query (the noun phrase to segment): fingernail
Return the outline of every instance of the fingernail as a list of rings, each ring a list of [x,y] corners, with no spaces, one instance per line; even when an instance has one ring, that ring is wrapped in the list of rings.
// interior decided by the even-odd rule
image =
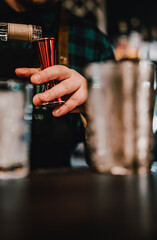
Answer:
[[[25,73],[26,71],[27,70],[20,68],[22,69],[18,68],[15,70],[20,70],[21,73]]]
[[[58,109],[53,110],[52,114],[53,112],[53,115],[59,116],[57,115],[60,115],[61,109],[60,108]]]
[[[32,75],[32,79],[35,81],[40,82],[41,77],[39,77],[41,76],[37,74],[33,76]]]

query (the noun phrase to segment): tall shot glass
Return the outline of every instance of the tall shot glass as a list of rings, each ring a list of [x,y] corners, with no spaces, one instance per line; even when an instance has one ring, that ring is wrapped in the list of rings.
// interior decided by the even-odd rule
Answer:
[[[40,65],[41,70],[45,69],[51,66],[55,65],[55,38],[51,37],[49,38],[45,38],[37,39],[37,40],[33,42],[33,44],[35,47],[38,57]],[[43,101],[42,106],[49,107],[54,107],[54,108],[59,106],[63,104],[64,102],[60,97],[58,98],[48,102],[44,102]],[[47,83],[45,83],[45,88],[44,90],[46,91],[50,89],[56,85],[57,83],[57,81],[56,80],[52,80]]]

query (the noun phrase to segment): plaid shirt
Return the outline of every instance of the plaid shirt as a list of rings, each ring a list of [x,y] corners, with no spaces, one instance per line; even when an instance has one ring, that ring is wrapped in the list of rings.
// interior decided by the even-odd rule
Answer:
[[[108,59],[113,59],[113,54],[111,46],[107,39],[107,37],[95,27],[93,23],[88,20],[84,18],[79,18],[75,16],[69,11],[67,11],[69,24],[69,61],[70,67],[76,70],[82,74],[84,68],[88,63],[96,61],[102,61]],[[0,22],[8,22],[23,23],[28,24],[41,25],[43,30],[43,37],[55,37],[57,42],[58,38],[59,20],[60,3],[53,5],[53,7],[31,10],[30,11],[21,13],[13,11],[5,2],[1,0],[0,3]],[[32,44],[25,42],[0,42],[0,43],[5,51],[5,55],[7,52],[5,48],[14,46],[14,48],[11,48],[8,54],[7,63],[10,58],[10,69],[8,69],[10,74],[14,76],[14,69],[17,67],[33,67],[37,66],[36,57],[32,48]],[[9,70],[12,69],[12,72]]]
[[[88,64],[91,62],[96,61],[101,61],[109,59],[113,59],[113,55],[110,43],[108,41],[106,36],[101,32],[89,21],[85,19],[80,19],[76,18],[72,15],[69,12],[69,57],[70,67],[76,70],[81,73],[82,73],[82,69]]]

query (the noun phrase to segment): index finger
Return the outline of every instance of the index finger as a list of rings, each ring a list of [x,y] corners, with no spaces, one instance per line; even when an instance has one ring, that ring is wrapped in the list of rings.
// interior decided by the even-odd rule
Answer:
[[[52,80],[56,80],[61,81],[66,79],[70,77],[71,76],[70,69],[64,66],[60,65],[55,65],[50,67],[49,67],[35,74],[31,77],[31,82],[34,84],[40,84],[48,82]]]

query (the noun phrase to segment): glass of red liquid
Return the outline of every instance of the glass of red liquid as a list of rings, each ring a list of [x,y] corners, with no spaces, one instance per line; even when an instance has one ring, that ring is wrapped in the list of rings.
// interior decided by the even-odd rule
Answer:
[[[55,65],[55,38],[51,37],[50,38],[46,37],[48,38],[43,38],[35,40],[33,43],[35,47],[39,61],[41,70],[42,70],[51,66]],[[54,107],[54,108],[59,106],[63,104],[66,101],[63,101],[60,97],[58,98],[48,102],[44,102],[43,101],[42,106],[49,107]],[[50,82],[46,83],[45,84],[45,91],[49,90],[57,84],[57,80],[51,80]]]

